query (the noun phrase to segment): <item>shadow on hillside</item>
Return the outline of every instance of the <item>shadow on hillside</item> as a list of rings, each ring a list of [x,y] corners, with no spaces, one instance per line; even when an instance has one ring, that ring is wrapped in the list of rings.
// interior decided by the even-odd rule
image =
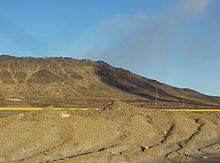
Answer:
[[[156,90],[155,86],[159,87],[158,88],[158,95],[161,97],[158,97],[158,101],[161,101],[175,103],[177,102],[182,103],[183,98],[176,96],[175,97],[175,92],[171,91],[170,92],[166,92],[161,89],[159,89],[161,84],[162,83],[156,82],[158,81],[148,79],[134,74],[126,70],[120,68],[116,68],[112,67],[104,62],[99,61],[97,66],[96,73],[97,76],[99,76],[103,83],[104,83],[110,86],[121,90],[122,91],[142,97],[152,100],[155,100],[155,94]],[[194,101],[188,98],[189,99],[185,99],[185,104],[199,105],[210,106],[214,106],[212,105],[197,101]],[[219,100],[217,96],[214,100]],[[213,98],[211,98],[210,101],[213,101]]]
[[[148,80],[136,75],[126,70],[119,68],[114,68],[104,63],[100,62],[97,69],[96,73],[104,83],[112,87],[118,88],[119,89],[125,92],[143,97],[144,97],[151,100],[155,100],[155,96],[152,96],[152,94],[155,94],[155,90],[156,90],[155,86],[154,86],[145,80]],[[165,96],[170,97],[177,99],[177,100],[180,98],[171,95],[161,90],[158,90],[158,93]],[[163,101],[172,102],[176,102],[176,100],[175,101],[171,100],[167,100],[158,98],[158,100]]]

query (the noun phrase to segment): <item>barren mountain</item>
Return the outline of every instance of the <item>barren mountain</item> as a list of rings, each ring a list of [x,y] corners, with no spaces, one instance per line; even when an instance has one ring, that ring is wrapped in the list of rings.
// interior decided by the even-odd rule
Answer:
[[[185,100],[185,106],[193,109],[205,107],[207,110],[211,107],[218,107],[220,104],[220,98],[204,95],[192,90],[176,88],[159,82],[136,75],[128,71],[119,68],[115,68],[103,62],[96,62],[88,60],[77,60],[70,58],[36,58],[24,57],[0,56],[0,106],[38,106],[47,107],[51,105],[58,107],[101,107],[97,110],[91,109],[86,110],[81,109],[77,110],[71,110],[67,109],[61,110],[46,109],[39,111],[29,111],[13,112],[1,111],[0,116],[0,162],[5,163],[44,163],[48,162],[77,163],[148,163],[218,163],[220,159],[220,112],[199,111],[193,112],[176,110],[176,112],[160,109],[148,109],[155,106],[155,95],[157,89],[158,97],[158,103],[157,107],[173,107],[177,108],[182,107],[182,101]]]
[[[140,106],[152,106],[155,102],[155,93],[157,88],[158,96],[158,105],[164,106],[169,104],[182,106],[183,98],[186,104],[201,105],[220,105],[220,97],[207,96],[189,89],[182,89],[170,86],[148,78],[142,77],[120,68],[113,67],[102,61],[78,60],[70,58],[55,57],[47,58],[17,57],[2,55],[0,57],[0,106],[41,106],[46,107],[50,105],[57,107],[82,107],[84,106],[97,107],[116,99],[132,104]]]

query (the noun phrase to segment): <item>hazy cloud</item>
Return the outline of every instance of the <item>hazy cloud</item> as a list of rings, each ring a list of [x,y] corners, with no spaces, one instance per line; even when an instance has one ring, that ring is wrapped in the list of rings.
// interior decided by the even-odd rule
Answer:
[[[183,13],[187,14],[185,15],[191,14],[195,15],[199,14],[205,10],[207,8],[209,3],[208,4],[208,0],[182,0],[181,5],[180,3],[180,7]]]
[[[203,12],[208,8],[209,4],[209,0],[183,0],[178,4],[167,11],[156,17],[149,17],[143,13],[125,16],[117,16],[101,24],[99,28],[102,32],[99,33],[105,40],[98,45],[93,47],[88,53],[88,55],[94,57],[103,59],[115,65],[119,65],[128,68],[137,70],[138,66],[142,67],[156,60],[162,63],[166,60],[172,60],[173,56],[170,54],[178,53],[178,48],[184,48],[186,52],[190,55],[192,54],[196,55],[198,53],[205,56],[208,54],[202,54],[209,52],[208,56],[212,55],[211,49],[208,41],[206,46],[203,45],[207,43],[204,41],[199,41],[198,43],[196,39],[190,42],[187,37],[181,37],[185,35],[182,31],[185,24],[189,21]],[[202,48],[202,50],[197,51],[196,48]],[[196,44],[194,48],[190,43]]]

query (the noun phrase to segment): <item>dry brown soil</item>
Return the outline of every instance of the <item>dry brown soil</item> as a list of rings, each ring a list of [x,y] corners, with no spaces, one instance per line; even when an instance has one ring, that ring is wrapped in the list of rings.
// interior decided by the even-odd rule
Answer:
[[[99,111],[72,111],[68,110],[54,111],[50,110],[20,113],[0,118],[0,162],[12,163],[16,162],[23,163],[44,163],[48,162],[59,163],[154,163],[180,163],[203,162],[218,163],[220,159],[220,113],[198,112],[177,112],[153,111],[146,108],[138,108],[118,101],[111,104]],[[59,115],[63,113],[69,114],[70,117],[63,118]]]

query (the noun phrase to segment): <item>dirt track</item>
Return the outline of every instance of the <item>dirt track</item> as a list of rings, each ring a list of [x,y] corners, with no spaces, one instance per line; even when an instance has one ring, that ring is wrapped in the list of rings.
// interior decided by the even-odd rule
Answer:
[[[0,147],[0,162],[18,162],[22,163],[47,162],[63,162],[67,163],[72,162],[92,163],[97,162],[103,163],[136,162],[145,163],[184,162],[219,162],[220,142],[220,119],[220,113],[208,112],[178,112],[150,111],[143,108],[135,108],[121,102],[117,102],[99,111],[75,111],[65,110],[53,111],[47,110],[41,111],[27,112],[3,118],[0,119],[1,136]],[[69,114],[71,117],[62,118],[61,113]]]

